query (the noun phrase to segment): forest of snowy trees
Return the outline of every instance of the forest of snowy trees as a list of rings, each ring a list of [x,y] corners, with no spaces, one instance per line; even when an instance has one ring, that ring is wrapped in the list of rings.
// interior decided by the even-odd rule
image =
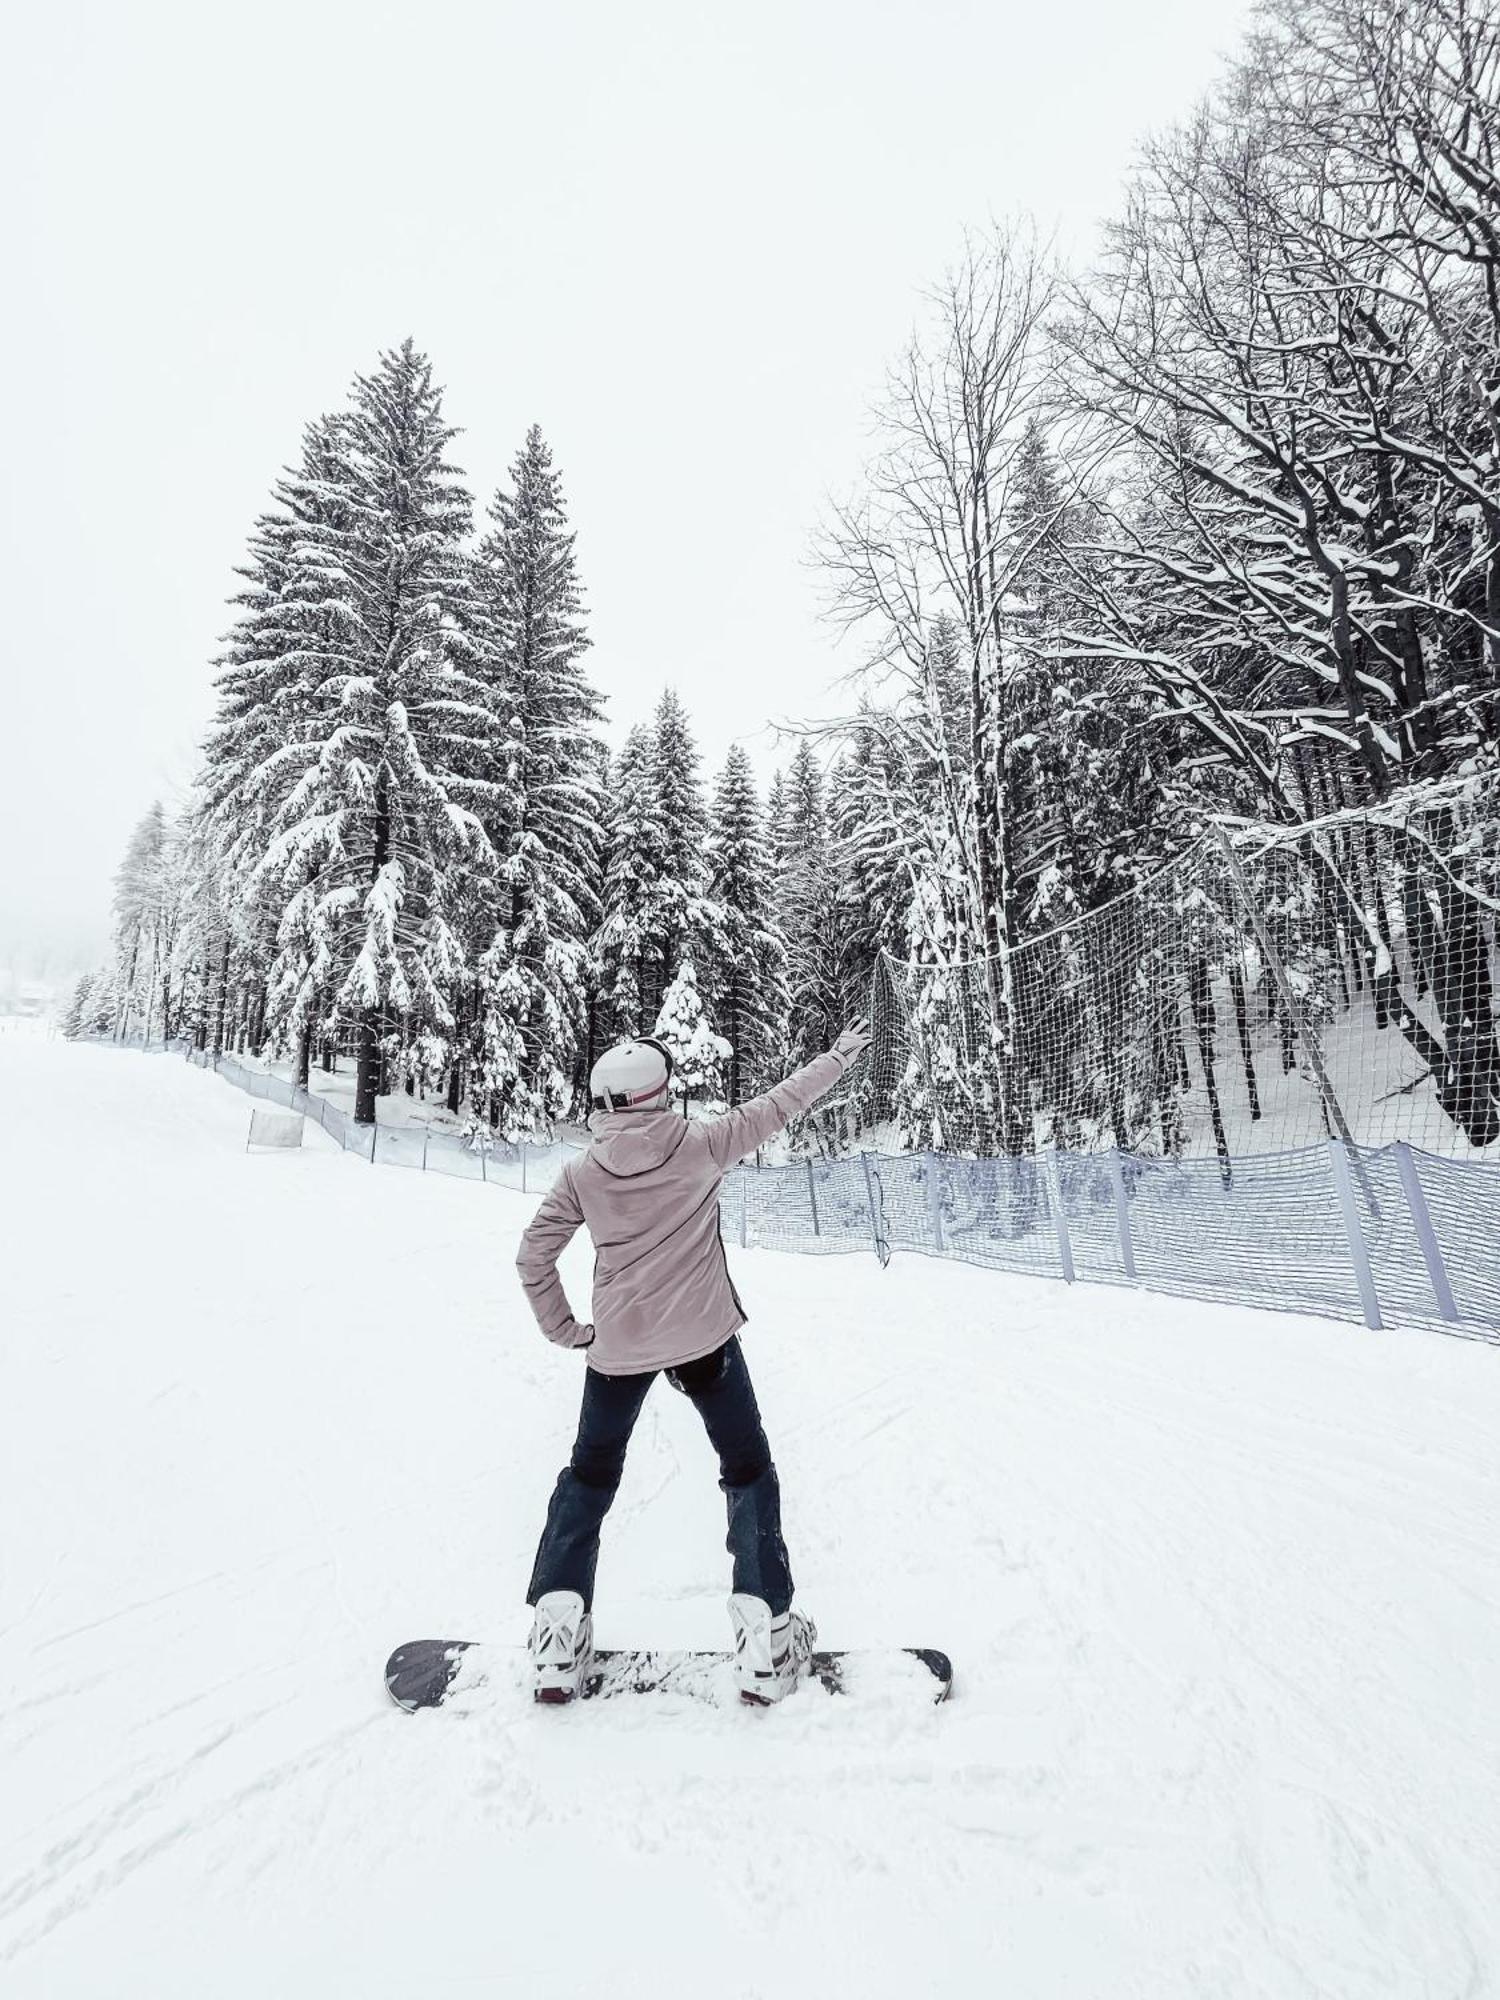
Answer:
[[[155,805],[134,834],[117,880],[112,963],[79,987],[69,1024],[75,1031],[190,1038],[199,1049],[290,1052],[300,1081],[345,1053],[357,1063],[356,1122],[372,1122],[378,1095],[400,1087],[436,1091],[507,1139],[539,1133],[577,1109],[595,1054],[618,1034],[658,1027],[678,1050],[682,1087],[703,1097],[739,1096],[777,1072],[790,1030],[784,941],[768,859],[783,830],[767,824],[746,753],[735,747],[706,800],[690,721],[671,689],[610,759],[599,728],[602,702],[585,669],[587,626],[561,483],[539,428],[531,429],[477,537],[429,362],[408,342],[354,382],[348,410],[309,427],[299,466],[283,478],[252,535],[198,790],[175,821]],[[819,782],[806,750],[792,761],[803,791]]]
[[[1105,1058],[1065,1078],[1034,1026],[1070,991],[1069,1030],[1119,1042],[1122,1000],[1079,994],[1098,973],[1047,939],[1151,883],[1215,821],[1301,830],[1414,801],[1422,837],[1310,836],[1295,870],[1260,880],[1308,1015],[1362,1001],[1429,1080],[1447,1123],[1475,1148],[1500,1136],[1500,1059],[1494,998],[1500,650],[1500,23],[1465,0],[1275,0],[1214,100],[1146,148],[1095,267],[1068,277],[1024,224],[972,238],[889,377],[872,460],[817,538],[831,612],[859,650],[847,717],[796,740],[762,796],[742,750],[706,785],[689,715],[670,689],[609,755],[562,487],[539,429],[530,432],[477,532],[431,363],[409,343],[355,381],[347,408],[312,425],[250,537],[197,793],[174,820],[152,809],[120,868],[113,961],[75,997],[75,1030],[187,1035],[201,1047],[288,1051],[302,1074],[343,1050],[358,1062],[358,1119],[384,1090],[417,1086],[513,1138],[577,1113],[591,1058],[618,1032],[662,1028],[684,1055],[683,1082],[702,1098],[737,1100],[820,1046],[878,990],[882,962],[930,968],[907,1011],[912,1056],[892,1103],[910,1143],[953,1140],[952,1092],[984,1098],[984,1146],[1026,1151],[1043,1104],[1055,1140],[1089,1124],[1170,1151],[1189,1065],[1157,1021],[1153,1079],[1110,1086]],[[1201,1039],[1218,991],[1246,1022],[1279,1006],[1263,967],[1194,940],[1152,979]]]

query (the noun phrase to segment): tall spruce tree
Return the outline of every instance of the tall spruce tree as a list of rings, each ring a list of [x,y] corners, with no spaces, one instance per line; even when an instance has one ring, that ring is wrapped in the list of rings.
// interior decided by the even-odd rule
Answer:
[[[771,859],[749,757],[741,745],[732,745],[717,784],[708,834],[709,894],[719,913],[717,929],[720,942],[707,963],[710,1002],[715,1020],[730,1046],[726,1075],[727,1100],[734,1105],[770,1079],[786,1031],[786,948],[773,919]]]
[[[825,808],[823,773],[807,740],[801,741],[783,779],[783,804],[776,838],[781,858],[777,883],[776,917],[785,941],[790,1008],[786,1056],[792,1062],[803,1061],[831,1044],[841,1026],[842,998],[835,914],[837,883]]]
[[[655,915],[665,839],[660,820],[655,782],[655,741],[650,726],[638,724],[629,732],[612,769],[607,812],[600,924],[594,943],[602,1022],[601,1044],[618,1035],[642,1033],[656,1009],[647,1002],[654,988]]]
[[[716,914],[706,901],[707,873],[705,854],[707,815],[698,774],[699,758],[686,711],[674,690],[667,688],[658,703],[653,722],[651,771],[659,849],[649,920],[654,946],[647,990],[642,997],[647,1012],[654,1012],[684,958],[711,947]]]
[[[217,662],[218,707],[205,744],[199,840],[202,864],[213,879],[215,908],[201,923],[203,1007],[198,1027],[199,1045],[223,1050],[227,1015],[238,1010],[233,994],[246,990],[275,1037],[294,1041],[299,1078],[305,1078],[315,1018],[330,1002],[341,937],[353,931],[349,908],[327,903],[318,846],[288,855],[278,836],[300,816],[299,789],[337,721],[326,675],[347,614],[334,566],[352,517],[348,418],[343,414],[321,418],[304,431],[300,460],[275,483],[272,508],[257,521],[233,600],[239,614]]]
[[[681,1095],[684,1111],[694,1096],[710,1105],[723,1103],[726,1067],[731,1057],[730,1043],[716,1031],[699,991],[694,963],[685,957],[664,996],[651,1032],[670,1050],[673,1060],[673,1086]]]
[[[116,877],[113,907],[114,980],[117,1008],[114,1030],[118,1040],[138,1030],[148,1039],[156,1000],[158,971],[163,961],[172,900],[168,850],[169,834],[163,806],[157,800],[132,831]]]
[[[452,1025],[447,994],[465,972],[463,941],[452,920],[460,890],[475,875],[492,879],[498,863],[484,824],[504,807],[507,787],[498,748],[508,718],[479,641],[464,538],[470,524],[470,499],[447,455],[453,437],[429,363],[408,340],[355,382],[351,409],[334,436],[320,488],[322,518],[297,541],[290,598],[315,606],[321,674],[291,740],[273,753],[279,796],[260,866],[307,891],[289,905],[296,927],[314,942],[309,965],[325,964],[331,1009],[357,1029],[356,1121],[373,1123],[387,1033],[407,1038],[429,1023]]]
[[[593,733],[601,715],[600,700],[581,667],[589,642],[561,483],[539,428],[533,425],[511,469],[511,491],[501,490],[488,510],[492,528],[480,544],[475,572],[488,655],[508,702],[509,722],[506,742],[507,814],[499,845],[499,902],[478,983],[482,1061],[475,1085],[489,1103],[491,1119],[511,1137],[546,1127],[570,1105],[588,1002],[588,937],[599,919],[594,875],[603,838]]]

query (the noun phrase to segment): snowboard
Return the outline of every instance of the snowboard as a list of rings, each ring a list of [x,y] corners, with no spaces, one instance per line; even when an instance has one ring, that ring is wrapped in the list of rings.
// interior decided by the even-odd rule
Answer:
[[[385,1685],[392,1701],[407,1712],[436,1707],[509,1678],[519,1694],[529,1686],[530,1666],[525,1649],[458,1640],[415,1640],[396,1648],[385,1665]],[[682,1693],[721,1706],[736,1701],[731,1655],[712,1651],[603,1650],[595,1650],[592,1672],[582,1691],[582,1699],[605,1699],[637,1693]],[[946,1654],[929,1648],[813,1652],[807,1683],[832,1695],[897,1694],[939,1703],[952,1693],[952,1666]]]

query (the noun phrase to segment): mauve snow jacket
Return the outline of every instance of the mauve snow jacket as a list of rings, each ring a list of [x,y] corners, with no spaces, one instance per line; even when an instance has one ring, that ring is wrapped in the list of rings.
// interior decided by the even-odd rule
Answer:
[[[632,1374],[678,1366],[716,1349],[747,1317],[730,1280],[719,1229],[718,1196],[723,1174],[833,1087],[847,1064],[832,1051],[809,1062],[766,1094],[714,1120],[691,1121],[669,1110],[594,1113],[589,1122],[594,1141],[581,1159],[570,1163],[544,1198],[522,1239],[516,1265],[538,1323],[546,1337],[563,1346],[589,1345],[588,1365],[606,1375]],[[592,1328],[575,1320],[556,1269],[560,1254],[580,1226],[586,1226],[596,1248]]]

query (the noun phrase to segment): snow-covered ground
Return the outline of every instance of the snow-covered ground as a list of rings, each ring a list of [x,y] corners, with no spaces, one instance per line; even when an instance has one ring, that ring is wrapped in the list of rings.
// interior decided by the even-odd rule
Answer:
[[[402,1716],[387,1705],[378,1670],[398,1639],[441,1632],[524,1637],[523,1593],[544,1502],[570,1438],[581,1362],[544,1344],[518,1298],[511,1258],[529,1204],[516,1193],[430,1176],[374,1173],[312,1132],[301,1154],[246,1156],[247,1101],[179,1061],[14,1034],[0,1039],[0,1519],[0,1990],[11,2000],[515,1993],[718,1996],[977,1994],[1421,2000],[1500,1993],[1500,1710],[1500,1354],[1463,1342],[1009,1278],[927,1260],[729,1255],[753,1316],[745,1340],[782,1470],[800,1592],[830,1644],[925,1641],[952,1651],[958,1691],[946,1710],[834,1700],[808,1689],[767,1714],[640,1698],[555,1713],[504,1696],[471,1713]],[[605,1548],[597,1610],[601,1642],[719,1643],[725,1630],[720,1495],[692,1408],[660,1386],[649,1401]],[[567,1275],[586,1297],[588,1250],[576,1247]]]

